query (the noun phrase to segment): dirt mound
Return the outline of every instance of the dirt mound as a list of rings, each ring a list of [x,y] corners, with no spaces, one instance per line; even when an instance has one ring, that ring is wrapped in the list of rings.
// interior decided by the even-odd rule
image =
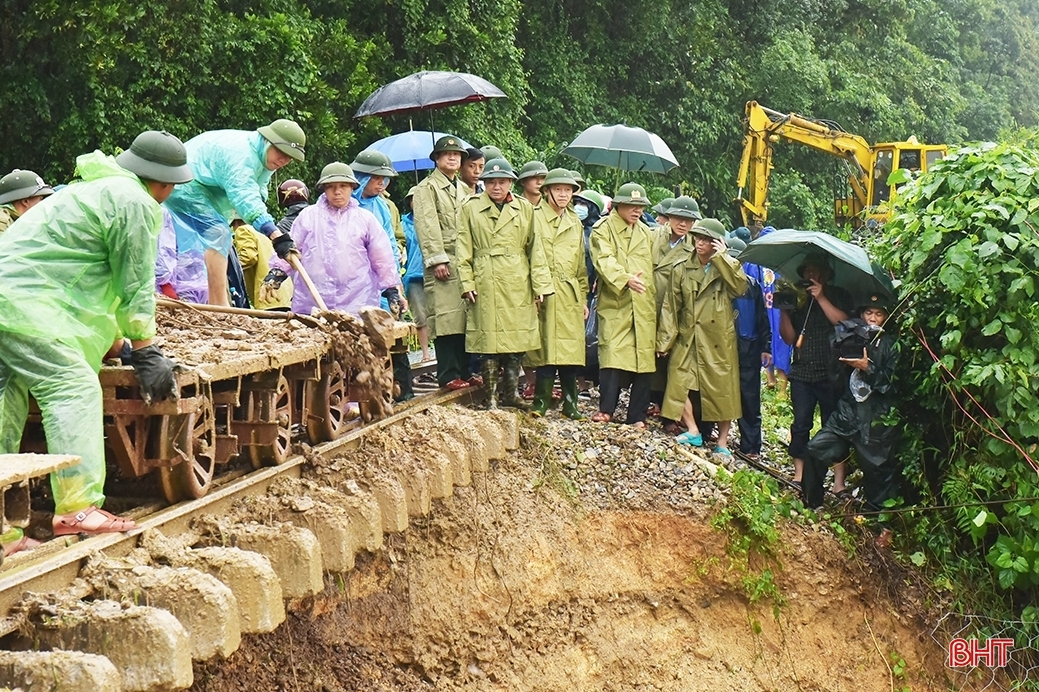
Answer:
[[[473,484],[436,503],[430,516],[413,520],[407,533],[389,538],[383,552],[361,558],[352,574],[328,579],[330,589],[273,634],[248,640],[226,664],[197,670],[195,689],[225,692],[262,689],[373,690],[826,690],[855,692],[911,685],[913,689],[942,689],[942,655],[923,630],[905,617],[832,538],[793,524],[785,530],[777,584],[786,601],[775,620],[770,603],[749,604],[740,575],[728,569],[724,535],[706,524],[699,512],[677,511],[649,501],[654,510],[599,506],[568,490],[580,485],[554,478],[566,470],[545,462],[554,455],[533,444],[485,474],[473,474]],[[896,678],[889,667],[893,657],[906,660],[906,670]]]

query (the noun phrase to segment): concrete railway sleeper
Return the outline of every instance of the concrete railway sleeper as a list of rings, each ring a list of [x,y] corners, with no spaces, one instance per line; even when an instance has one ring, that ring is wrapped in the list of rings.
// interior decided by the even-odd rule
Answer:
[[[15,556],[0,574],[0,610],[7,615],[0,625],[0,685],[22,688],[105,691],[181,690],[192,685],[192,662],[227,657],[237,649],[243,635],[274,631],[286,617],[286,609],[302,606],[325,589],[325,574],[350,571],[357,552],[381,550],[384,533],[406,530],[409,517],[429,513],[431,500],[452,494],[453,487],[471,484],[474,475],[489,471],[489,458],[500,458],[519,446],[519,425],[515,414],[447,407],[443,404],[471,402],[474,392],[464,390],[419,397],[394,414],[314,448],[306,458],[317,463],[312,473],[300,477],[307,460],[298,455],[225,483],[217,483],[205,497],[169,507],[139,519],[139,528],[127,534],[110,534],[74,541],[45,556]],[[368,468],[359,449],[362,439],[390,450],[401,444],[424,450],[376,469]],[[435,441],[443,434],[464,442],[445,446]]]

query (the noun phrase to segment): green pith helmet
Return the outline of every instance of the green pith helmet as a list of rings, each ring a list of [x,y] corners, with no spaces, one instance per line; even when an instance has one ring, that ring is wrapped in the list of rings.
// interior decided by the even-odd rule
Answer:
[[[53,194],[54,190],[44,182],[42,178],[31,170],[15,170],[0,179],[0,204],[3,204],[39,196],[43,197]]]
[[[533,160],[526,163],[521,167],[518,176],[518,180],[523,180],[530,177],[547,176],[548,171],[546,164],[540,161]]]
[[[562,168],[556,168],[548,172],[542,186],[544,188],[553,185],[568,185],[572,187],[576,193],[581,187],[573,177],[572,172]]]
[[[257,128],[261,135],[281,152],[297,161],[303,161],[305,157],[305,151],[306,137],[301,127],[294,121],[287,119],[277,119],[269,125]]]
[[[392,161],[389,156],[384,153],[371,149],[361,151],[357,154],[354,160],[350,165],[353,171],[367,174],[375,176],[394,177],[398,175],[392,165]]]
[[[596,205],[596,206],[601,214],[604,210],[605,206],[605,201],[601,194],[594,190],[589,189],[587,190],[583,190],[575,196],[575,199],[582,199]]]
[[[696,221],[691,231],[695,235],[700,235],[709,237],[718,240],[725,240],[726,231],[723,224],[719,220],[712,218],[707,218]]]
[[[621,186],[613,199],[614,206],[621,204],[627,204],[641,206],[648,206],[650,202],[644,187],[636,183],[630,182]]]
[[[193,174],[187,163],[187,152],[182,142],[176,136],[164,131],[144,131],[136,137],[128,150],[122,152],[116,158],[116,162],[123,168],[137,175],[142,179],[171,184],[180,184],[190,182],[193,178]]]
[[[341,162],[334,162],[327,165],[322,169],[321,174],[316,187],[321,192],[326,184],[337,182],[351,184],[356,187],[360,185],[355,177],[350,166]]]
[[[728,248],[728,254],[735,258],[746,249],[747,245],[739,238],[734,236],[724,239]]]
[[[503,159],[505,158],[502,152],[498,147],[491,145],[487,145],[480,148],[480,149],[483,154],[486,161],[489,161],[495,159]]]
[[[517,177],[510,163],[503,158],[496,158],[486,162],[483,173],[479,177],[480,180],[486,180],[498,178],[504,178],[516,181]]]
[[[445,135],[437,140],[429,158],[435,162],[439,154],[447,152],[456,152],[460,153],[463,161],[467,158],[467,149],[460,143],[458,138],[452,135]]]
[[[669,215],[668,209],[675,200],[673,197],[666,197],[653,207],[652,210],[659,215]]]
[[[570,170],[569,172],[573,178],[578,184],[583,189],[586,185],[586,181],[580,172],[576,170]]]
[[[698,220],[703,218],[698,206],[696,200],[688,196],[681,196],[671,202],[666,213],[670,217],[677,217]]]

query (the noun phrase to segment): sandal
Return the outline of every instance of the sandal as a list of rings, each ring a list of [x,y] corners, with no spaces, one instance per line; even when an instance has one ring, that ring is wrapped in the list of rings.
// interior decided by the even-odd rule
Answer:
[[[838,500],[842,502],[851,502],[855,500],[853,493],[851,488],[846,487],[839,492],[832,493]]]
[[[455,391],[471,387],[469,381],[458,378],[452,380],[444,386],[449,390]]]
[[[651,403],[647,410],[647,416],[655,418],[659,417],[661,414],[661,407],[655,403]]]
[[[682,433],[675,438],[675,441],[679,444],[699,447],[703,445],[703,440],[702,435],[698,433],[694,434],[687,431]]]
[[[597,412],[591,416],[590,421],[597,423],[609,423],[612,419],[612,415],[604,412]]]
[[[470,385],[474,387],[481,387],[485,384],[482,376],[478,374],[473,374],[467,380]]]
[[[91,506],[74,514],[56,515],[53,521],[53,531],[55,536],[83,534],[94,535],[98,534],[128,531],[136,527],[135,521],[121,518],[95,506]],[[105,517],[105,521],[96,528],[88,529],[81,527],[82,522],[93,513],[100,513]]]
[[[27,536],[23,535],[19,540],[3,545],[3,555],[5,558],[17,553],[33,549],[41,545],[42,543]]]
[[[643,421],[636,421],[629,424],[636,429],[644,430],[647,428],[647,424]]]
[[[713,454],[717,454],[726,457],[732,457],[732,452],[728,448],[720,446],[715,446],[712,451]]]

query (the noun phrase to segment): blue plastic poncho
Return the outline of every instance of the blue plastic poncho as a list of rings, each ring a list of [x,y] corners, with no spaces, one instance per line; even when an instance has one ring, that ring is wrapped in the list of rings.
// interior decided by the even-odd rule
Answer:
[[[759,281],[767,310],[772,331],[772,348],[773,364],[775,368],[785,373],[789,371],[792,359],[793,347],[782,339],[780,332],[781,311],[773,307],[773,298],[776,284],[782,277],[771,269],[761,267],[754,276]],[[762,231],[760,237],[772,232],[776,229],[767,225]]]
[[[415,281],[423,282],[424,272],[423,258],[415,229],[413,211],[403,215],[401,220],[405,235],[407,261],[404,276],[404,283]]]
[[[237,211],[238,216],[255,228],[274,220],[267,210],[268,188],[273,172],[266,168],[266,152],[270,145],[258,131],[220,130],[202,133],[185,143],[189,163],[195,179],[187,184],[178,186],[165,204],[178,220],[201,236],[206,248],[215,250],[226,256],[231,246],[230,222]]]
[[[57,515],[102,505],[105,470],[102,391],[97,375],[103,356],[119,335],[142,341],[155,335],[155,266],[162,211],[137,176],[119,167],[114,158],[95,152],[76,159],[81,181],[42,201],[0,237],[0,365],[0,453],[17,453],[28,413],[28,397],[32,393],[40,407],[50,453],[79,455],[82,463],[50,475]]]
[[[372,176],[368,174],[355,175],[360,185],[352,193],[353,198],[357,200],[359,206],[373,214],[387,234],[393,250],[394,259],[400,268],[400,254],[392,223],[392,216],[387,202],[379,195],[372,197],[364,197],[363,192]]]

